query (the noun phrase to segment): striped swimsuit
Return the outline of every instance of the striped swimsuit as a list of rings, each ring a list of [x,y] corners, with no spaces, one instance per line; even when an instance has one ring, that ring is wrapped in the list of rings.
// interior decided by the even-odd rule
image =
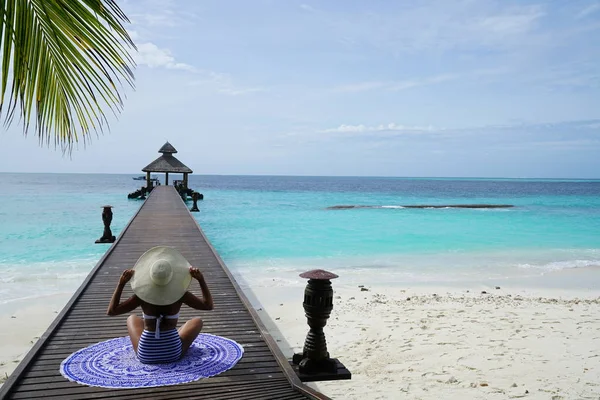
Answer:
[[[177,319],[180,314],[155,316],[142,314],[144,319],[157,319],[155,332],[144,329],[139,341],[137,354],[140,361],[144,364],[149,364],[168,363],[176,361],[180,359],[182,351],[182,343],[177,329],[172,329],[164,331],[160,331],[160,323],[163,318],[170,319]]]

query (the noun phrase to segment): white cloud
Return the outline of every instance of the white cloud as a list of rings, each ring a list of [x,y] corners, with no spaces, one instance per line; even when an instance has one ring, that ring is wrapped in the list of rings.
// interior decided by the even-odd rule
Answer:
[[[330,14],[324,16],[339,41],[347,46],[361,48],[366,46],[390,52],[397,56],[425,51],[458,51],[484,49],[499,49],[518,48],[540,39],[534,35],[539,27],[538,23],[545,15],[545,8],[541,6],[518,6],[508,7],[502,2],[493,0],[457,1],[452,2],[424,1],[403,5],[399,2],[392,3],[387,13],[382,11],[369,13],[340,15]]]
[[[397,82],[393,84],[389,87],[389,90],[394,91],[399,91],[415,87],[422,86],[426,86],[433,85],[459,79],[461,75],[455,74],[442,74],[422,79],[402,81],[403,82]]]
[[[493,68],[487,68],[477,69],[473,71],[461,73],[445,73],[424,78],[417,78],[398,81],[373,81],[361,82],[337,86],[333,90],[336,92],[343,92],[347,93],[358,92],[362,92],[380,89],[390,91],[401,91],[418,87],[435,85],[462,79],[471,79],[485,77],[489,78],[494,77],[498,77],[512,72],[512,70],[506,67],[497,67]]]
[[[374,125],[356,124],[358,125],[346,124],[342,124],[337,127],[317,130],[317,133],[329,133],[352,134],[384,133],[386,132],[415,134],[424,133],[447,134],[451,135],[464,134],[472,134],[476,135],[489,134],[493,135],[498,134],[502,134],[507,131],[532,132],[539,130],[550,132],[550,130],[554,131],[583,132],[586,130],[594,130],[593,135],[599,134],[600,120],[573,121],[547,122],[528,123],[526,122],[476,126],[468,126],[456,128],[440,128],[432,126],[410,126],[394,123]]]
[[[188,64],[177,62],[168,49],[161,49],[153,43],[148,42],[148,43],[137,44],[138,52],[134,55],[137,65],[145,65],[151,68],[164,68],[178,70],[182,70],[191,72],[195,72],[196,68]]]
[[[575,59],[562,63],[557,63],[548,66],[544,69],[531,74],[523,78],[525,83],[530,84],[542,85],[551,89],[595,88],[600,87],[600,73],[597,68],[597,62],[585,60],[583,61]]]
[[[210,86],[214,87],[215,91],[222,94],[232,96],[238,96],[253,93],[266,91],[266,89],[261,87],[242,87],[235,85],[233,79],[229,74],[210,71],[206,71],[198,70],[197,73],[202,76],[201,78],[190,82],[190,85],[195,86]]]
[[[424,80],[407,80],[403,81],[395,82],[390,82],[387,86],[386,84],[386,89],[390,91],[402,91],[408,89],[409,89],[420,86],[425,86],[429,84]]]
[[[182,5],[180,0],[176,1],[172,0],[120,0],[124,3],[123,8],[134,26],[139,26],[147,28],[169,28],[178,27],[188,23],[197,16],[191,11],[189,7]]]
[[[212,86],[215,92],[230,96],[236,96],[263,91],[265,88],[255,87],[239,87],[235,85],[230,75],[217,72],[204,70],[192,65],[176,60],[169,49],[160,47],[147,39],[153,36],[153,32],[158,32],[160,27],[170,27],[177,26],[194,17],[193,13],[182,14],[173,1],[146,0],[145,2],[133,2],[129,4],[138,12],[131,14],[134,27],[140,28],[140,32],[133,30],[128,31],[134,41],[145,41],[136,45],[138,50],[134,57],[138,66],[146,66],[152,68],[162,68],[189,72],[199,77],[189,85],[201,85]],[[145,8],[149,12],[139,12]]]
[[[358,83],[343,85],[334,88],[334,91],[343,92],[360,92],[372,90],[382,88],[389,85],[389,83],[383,82],[361,82]]]
[[[479,30],[497,35],[517,35],[527,33],[533,29],[538,19],[545,15],[540,6],[533,6],[529,7],[520,7],[501,14],[487,16],[480,19],[476,25]]]
[[[130,37],[134,42],[140,39],[140,36],[138,32],[134,30],[127,30],[127,34],[128,33]]]
[[[218,92],[224,94],[234,96],[244,95],[247,94],[266,91],[266,89],[259,87],[238,88],[232,87],[226,87],[219,89]]]
[[[379,81],[361,82],[352,84],[342,85],[334,88],[334,91],[339,92],[361,92],[379,89],[390,91],[400,91],[416,87],[433,85],[459,79],[461,75],[455,74],[442,74],[425,78],[396,81],[383,82]]]
[[[382,124],[375,126],[369,126],[361,124],[357,125],[351,125],[343,124],[335,128],[331,128],[317,131],[320,133],[352,133],[387,132],[404,132],[408,133],[431,132],[440,130],[442,129],[437,129],[431,126],[424,127],[420,126],[407,126],[394,123],[389,123],[387,124]]]
[[[600,3],[594,3],[582,9],[578,14],[577,13],[576,19],[581,19],[599,11],[600,11]]]
[[[597,122],[593,122],[586,125],[586,128],[591,129],[600,129],[600,121],[595,121]]]
[[[267,89],[260,87],[242,87],[235,85],[232,77],[228,74],[211,71],[203,70],[192,65],[178,61],[167,48],[161,48],[154,43],[150,42],[146,42],[136,44],[138,51],[133,55],[138,66],[146,66],[150,68],[162,68],[172,70],[186,71],[195,75],[198,78],[188,84],[195,86],[205,85],[213,88],[214,91],[221,94],[231,96],[239,96],[247,94],[265,91]],[[131,30],[129,33],[133,40],[139,40],[140,36],[137,31]]]
[[[148,13],[140,14],[132,14],[131,17],[132,24],[145,26],[152,27],[173,27],[177,26],[177,21],[175,17],[171,13],[167,12],[162,12],[159,14],[152,14]]]
[[[309,12],[315,12],[316,10],[311,6],[307,4],[301,4],[300,7],[302,9]]]

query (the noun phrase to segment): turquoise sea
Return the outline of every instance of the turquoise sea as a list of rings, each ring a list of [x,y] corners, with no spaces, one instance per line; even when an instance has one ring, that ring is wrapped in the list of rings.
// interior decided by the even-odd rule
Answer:
[[[329,269],[350,280],[400,285],[490,281],[496,282],[525,280],[532,282],[550,276],[564,277],[563,271],[600,271],[600,180],[457,179],[348,177],[219,176],[190,176],[190,186],[205,195],[196,218],[228,266],[238,275],[274,278],[314,268]],[[133,175],[83,174],[0,174],[0,304],[52,294],[73,292],[109,246],[93,244],[102,234],[101,205],[114,205],[113,232],[117,236],[142,203],[138,200],[128,200],[126,194],[140,187],[143,182],[132,180]],[[511,209],[408,209],[401,206],[420,204],[440,205],[475,203],[514,204]],[[338,205],[367,205],[376,207],[338,210],[326,209]],[[572,279],[567,283],[585,286],[592,283],[587,279]],[[559,286],[568,280],[556,279]]]

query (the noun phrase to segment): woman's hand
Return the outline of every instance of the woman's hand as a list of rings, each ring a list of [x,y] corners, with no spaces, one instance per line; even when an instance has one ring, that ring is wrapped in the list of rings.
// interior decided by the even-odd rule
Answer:
[[[119,283],[120,285],[124,285],[128,282],[129,282],[132,277],[134,273],[134,270],[132,269],[128,269],[124,270],[120,278]]]
[[[203,275],[198,268],[194,268],[190,266],[189,270],[192,277],[193,278],[199,281],[204,280]]]

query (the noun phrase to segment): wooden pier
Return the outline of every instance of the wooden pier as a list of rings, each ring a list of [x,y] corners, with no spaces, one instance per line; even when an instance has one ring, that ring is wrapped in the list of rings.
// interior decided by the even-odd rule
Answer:
[[[211,245],[174,188],[167,185],[156,187],[114,243],[91,272],[55,320],[0,389],[0,399],[34,399],[38,398],[83,399],[193,399],[328,399],[324,395],[306,386],[299,380],[227,268]],[[244,355],[235,367],[217,376],[186,384],[153,388],[116,390],[85,386],[70,382],[59,373],[60,363],[73,352],[101,341],[127,335],[126,316],[106,317],[106,309],[122,271],[133,266],[138,257],[148,249],[158,245],[165,245],[177,248],[193,266],[200,267],[214,297],[214,310],[202,312],[183,306],[181,310],[181,322],[198,315],[204,319],[204,332],[231,338],[244,346]],[[121,298],[125,298],[133,294],[128,284]],[[192,285],[190,290],[200,296],[199,285]]]

